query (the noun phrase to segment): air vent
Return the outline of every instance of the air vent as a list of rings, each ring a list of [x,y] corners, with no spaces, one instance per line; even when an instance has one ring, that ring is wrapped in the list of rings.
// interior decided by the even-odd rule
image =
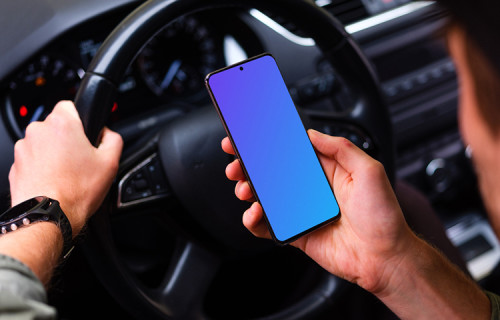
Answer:
[[[369,16],[368,12],[361,0],[317,0],[316,3],[324,8],[331,13],[336,17],[345,25],[354,22],[358,21]]]

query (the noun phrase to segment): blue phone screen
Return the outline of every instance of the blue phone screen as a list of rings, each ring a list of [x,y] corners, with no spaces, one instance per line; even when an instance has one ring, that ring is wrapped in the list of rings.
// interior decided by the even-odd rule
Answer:
[[[340,212],[336,200],[279,70],[274,58],[269,55],[264,55],[212,74],[207,77],[207,84],[235,146],[259,201],[262,206],[275,238],[281,242],[286,242],[292,238],[337,217]]]

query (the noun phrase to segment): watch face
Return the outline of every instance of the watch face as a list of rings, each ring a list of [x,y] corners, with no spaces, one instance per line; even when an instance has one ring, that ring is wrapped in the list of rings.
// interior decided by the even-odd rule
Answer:
[[[46,199],[47,198],[41,197],[36,197],[25,201],[13,207],[0,215],[0,222],[7,222],[13,219],[17,218],[38,206],[39,206],[42,201]]]

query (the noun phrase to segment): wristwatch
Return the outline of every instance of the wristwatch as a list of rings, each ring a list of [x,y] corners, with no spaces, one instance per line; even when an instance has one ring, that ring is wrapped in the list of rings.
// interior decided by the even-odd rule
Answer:
[[[2,235],[16,230],[21,227],[29,225],[36,222],[42,221],[53,222],[60,228],[63,236],[63,248],[62,257],[66,258],[73,248],[72,231],[71,224],[61,208],[58,201],[44,196],[38,196],[25,201],[11,208],[0,215],[0,230]]]

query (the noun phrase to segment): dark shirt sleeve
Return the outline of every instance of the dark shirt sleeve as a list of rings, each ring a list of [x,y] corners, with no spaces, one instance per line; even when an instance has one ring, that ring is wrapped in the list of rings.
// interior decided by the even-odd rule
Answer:
[[[500,296],[497,295],[487,291],[485,291],[485,292],[489,299],[491,303],[491,309],[492,311],[491,320],[499,320],[500,318]]]
[[[10,257],[0,254],[0,320],[5,319],[12,319],[16,320],[27,319],[36,319],[51,320],[56,319],[56,310],[47,304],[47,296],[43,285],[28,267],[20,262]]]

